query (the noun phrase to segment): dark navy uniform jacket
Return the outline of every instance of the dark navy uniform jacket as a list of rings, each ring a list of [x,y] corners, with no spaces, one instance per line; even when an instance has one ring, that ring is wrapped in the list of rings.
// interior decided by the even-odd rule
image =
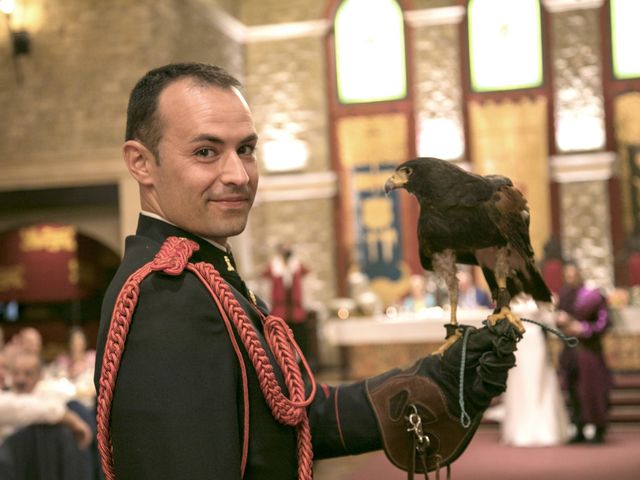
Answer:
[[[243,394],[239,363],[219,312],[209,293],[191,271],[175,276],[153,273],[141,282],[139,300],[135,310],[118,374],[111,411],[111,429],[116,480],[154,480],[163,479],[216,480],[239,479],[243,436]],[[202,239],[160,220],[141,215],[136,235],[127,238],[124,258],[104,297],[97,348],[96,389],[98,381],[107,333],[116,297],[128,276],[152,259],[168,236],[188,237],[201,246],[191,257],[192,262],[206,261],[212,264],[232,288],[233,293],[251,320],[265,349],[270,354],[261,332],[261,323],[230,255]],[[374,415],[365,394],[363,382],[335,387],[319,386],[312,404],[308,408],[315,459],[359,453],[382,448],[382,444]],[[293,479],[297,477],[296,428],[283,425],[275,420],[263,397],[254,368],[240,341],[248,376],[250,407],[249,450],[244,479]],[[282,376],[272,356],[272,364],[282,386]],[[264,303],[258,300],[259,306],[264,310]]]

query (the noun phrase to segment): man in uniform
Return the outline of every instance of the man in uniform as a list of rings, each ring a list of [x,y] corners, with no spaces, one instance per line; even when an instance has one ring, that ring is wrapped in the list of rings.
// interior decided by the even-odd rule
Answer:
[[[105,296],[98,341],[96,373],[99,433],[103,463],[109,479],[311,479],[311,459],[354,454],[384,448],[392,462],[409,469],[415,457],[406,419],[412,411],[425,420],[425,432],[436,463],[450,463],[467,444],[489,399],[504,389],[508,369],[513,365],[516,337],[508,325],[472,331],[468,338],[463,399],[458,397],[462,341],[448,350],[444,357],[428,356],[406,370],[395,370],[365,381],[332,387],[324,385],[316,387],[309,371],[302,387],[296,347],[281,320],[269,315],[264,304],[249,291],[238,273],[226,239],[243,231],[257,190],[258,174],[255,153],[258,138],[249,108],[239,90],[239,82],[220,67],[193,63],[166,65],[145,74],[130,94],[123,158],[131,174],[139,184],[142,211],[135,236],[127,238],[124,259]],[[473,426],[464,429],[458,418],[468,412]]]

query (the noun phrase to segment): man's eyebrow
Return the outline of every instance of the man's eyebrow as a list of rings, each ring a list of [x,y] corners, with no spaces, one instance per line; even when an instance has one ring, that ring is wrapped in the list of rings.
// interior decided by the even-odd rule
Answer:
[[[200,142],[205,141],[218,144],[226,143],[220,138],[212,135],[206,134],[201,134],[191,139],[190,143],[196,143]],[[255,142],[259,139],[257,134],[251,134],[244,138],[238,143],[243,144]]]

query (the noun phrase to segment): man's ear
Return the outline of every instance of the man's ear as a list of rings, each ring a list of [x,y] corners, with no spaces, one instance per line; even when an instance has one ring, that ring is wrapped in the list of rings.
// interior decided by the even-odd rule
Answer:
[[[150,186],[153,182],[152,171],[156,166],[156,159],[152,152],[143,144],[136,140],[127,140],[123,146],[123,157],[126,165],[130,173],[140,185]]]

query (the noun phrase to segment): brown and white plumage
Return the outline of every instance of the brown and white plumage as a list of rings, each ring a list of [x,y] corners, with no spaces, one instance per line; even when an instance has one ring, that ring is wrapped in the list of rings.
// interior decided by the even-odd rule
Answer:
[[[509,312],[509,303],[512,296],[524,292],[539,301],[551,302],[551,294],[535,264],[534,253],[529,237],[530,214],[526,199],[507,177],[496,175],[481,176],[467,171],[449,162],[434,158],[416,158],[398,166],[395,173],[386,182],[385,189],[387,193],[396,188],[403,188],[416,197],[420,205],[418,229],[419,256],[423,267],[434,272],[444,280],[449,291],[451,307],[451,324],[456,324],[457,291],[456,263],[480,266],[491,289],[499,317],[507,317],[524,333],[521,322]]]

